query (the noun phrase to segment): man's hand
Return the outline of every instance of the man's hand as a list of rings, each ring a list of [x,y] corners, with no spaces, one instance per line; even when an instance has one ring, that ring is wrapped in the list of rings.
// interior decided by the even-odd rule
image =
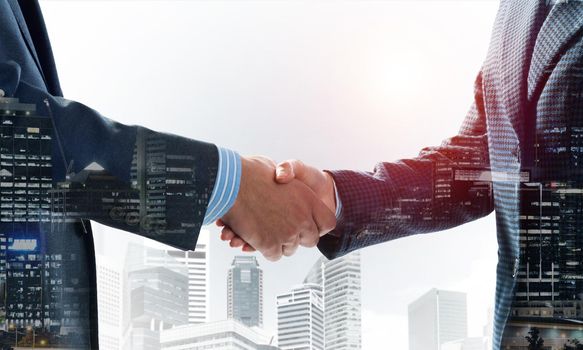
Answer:
[[[309,186],[319,199],[334,213],[336,209],[334,183],[331,174],[321,171],[298,160],[291,160],[280,163],[277,167],[275,176],[275,180],[281,184],[288,184],[294,180],[298,180]],[[241,246],[243,251],[252,252],[256,249],[238,234],[239,232],[226,225],[224,221],[220,220],[216,224],[224,227],[221,234],[221,239],[225,241],[230,241],[230,246],[236,248]],[[284,255],[290,255],[296,250],[286,247],[283,252]]]
[[[288,183],[296,179],[302,182],[312,189],[316,195],[332,212],[336,212],[336,208],[335,187],[333,178],[328,172],[321,171],[314,167],[305,164],[299,160],[289,160],[278,164],[276,171],[276,181],[283,184]]]
[[[248,251],[255,249],[259,250],[267,259],[274,261],[279,259],[283,255],[292,255],[299,245],[311,247],[316,245],[320,236],[332,230],[336,224],[335,215],[316,195],[308,186],[292,177],[285,177],[285,185],[274,182],[275,166],[273,161],[260,157],[242,158],[242,172],[239,193],[233,207],[216,223],[224,226],[221,239],[228,237],[233,247],[241,246]]]

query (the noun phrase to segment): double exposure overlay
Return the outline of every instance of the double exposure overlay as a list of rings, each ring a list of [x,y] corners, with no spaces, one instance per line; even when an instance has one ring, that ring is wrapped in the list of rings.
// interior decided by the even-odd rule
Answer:
[[[219,337],[240,339],[239,345],[227,349],[278,348],[252,327],[263,327],[263,274],[255,257],[239,256],[233,260],[227,278],[229,320],[217,325],[237,336],[194,326],[207,320],[206,306],[201,306],[206,295],[206,267],[195,266],[193,258],[207,258],[207,241],[197,243],[202,225],[215,222],[222,227],[221,238],[235,248],[259,253],[272,262],[294,254],[299,246],[316,247],[324,255],[307,274],[303,283],[277,297],[280,349],[360,349],[360,253],[346,254],[376,244],[413,235],[445,230],[496,213],[498,260],[492,338],[493,350],[579,350],[583,348],[583,1],[515,0],[502,1],[494,26],[488,53],[475,79],[473,101],[458,133],[436,146],[424,147],[416,158],[378,162],[372,171],[321,170],[297,160],[279,163],[264,157],[246,157],[221,146],[113,121],[87,106],[63,97],[40,7],[37,1],[0,0],[0,344],[2,348],[98,348],[96,265],[91,220],[172,246],[166,252],[127,250],[127,274],[134,306],[130,313],[132,331],[143,335],[132,339],[134,348],[201,349]],[[448,310],[466,327],[465,312],[451,305],[465,305],[464,295],[434,289],[410,305],[410,315],[424,327],[424,311],[434,308]]]

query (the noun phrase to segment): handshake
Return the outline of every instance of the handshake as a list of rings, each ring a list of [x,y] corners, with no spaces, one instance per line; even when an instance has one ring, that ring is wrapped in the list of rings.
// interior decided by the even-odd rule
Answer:
[[[242,168],[240,188],[235,202],[231,208],[216,224],[222,226],[221,239],[230,242],[230,246],[234,248],[241,247],[243,251],[260,251],[269,261],[278,261],[283,255],[292,256],[299,246],[312,247],[318,243],[320,237],[333,230],[336,224],[336,209],[335,186],[331,175],[296,160],[287,161],[277,165],[270,159],[262,157],[242,157],[241,162]]]

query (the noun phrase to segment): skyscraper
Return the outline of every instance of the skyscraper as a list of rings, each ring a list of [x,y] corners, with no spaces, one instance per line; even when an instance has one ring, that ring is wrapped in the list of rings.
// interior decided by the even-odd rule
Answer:
[[[100,323],[100,346],[107,350],[120,349],[158,349],[160,332],[164,329],[183,325],[205,323],[209,316],[208,299],[208,255],[199,253],[208,253],[208,231],[204,230],[200,234],[195,252],[189,251],[185,252],[176,250],[152,241],[145,241],[141,244],[129,243],[125,255],[125,262],[119,266],[110,263],[107,257],[97,255],[98,300]]]
[[[467,308],[466,293],[447,291],[432,289],[410,304],[408,308],[409,338],[409,350],[440,350],[443,343],[463,339],[467,337]]]
[[[541,182],[527,182],[521,184],[520,237],[520,257],[516,265],[516,283],[511,310],[511,317],[505,328],[504,343],[510,346],[523,346],[529,331],[536,327],[546,346],[562,349],[567,339],[583,339],[583,330],[580,326],[583,318],[583,274],[582,255],[583,239],[581,233],[583,206],[583,183],[571,181],[548,181],[549,174],[541,174],[541,170],[534,168],[533,173],[535,179],[546,180]],[[553,163],[559,160],[578,162],[577,156],[570,160],[562,154],[560,145],[555,144],[558,135],[567,131],[559,128],[548,130],[548,147],[540,150],[543,156],[541,161]],[[570,129],[573,144],[568,148],[574,152],[580,152],[578,146],[583,138],[583,127]],[[557,159],[552,159],[548,150],[552,150]],[[564,174],[555,174],[557,179]]]
[[[235,319],[250,327],[256,326],[263,327],[263,273],[254,256],[236,256],[233,261],[228,273],[227,290],[228,297],[227,304],[227,315],[228,319]]]
[[[329,261],[323,257],[316,262],[305,278],[304,283],[312,283],[321,285],[323,289],[324,309],[325,350],[361,349],[361,285],[360,252],[356,251],[339,258]]]
[[[4,327],[9,324],[13,327],[39,326],[43,323],[42,306],[42,270],[43,246],[41,240],[41,225],[49,220],[49,202],[46,190],[52,186],[52,166],[51,162],[52,146],[52,125],[49,118],[36,116],[36,105],[20,103],[17,98],[0,98],[0,225],[0,283],[3,299],[0,305],[0,315]]]
[[[583,239],[580,234],[581,220],[580,214],[583,210],[583,188],[560,182],[550,183],[523,183],[520,221],[521,249],[522,255],[517,273],[518,281],[511,314],[516,317],[529,318],[535,317],[572,319],[583,318],[583,299],[581,295],[583,288],[583,267],[580,262]]]
[[[140,244],[130,243],[127,247],[124,266],[127,283],[125,294],[130,295],[129,306],[129,328],[130,348],[148,349],[152,350],[159,349],[160,344],[159,340],[160,332],[164,329],[188,324],[189,299],[188,276],[187,266],[167,254],[167,246],[157,244],[149,245],[145,243]]]
[[[186,276],[165,267],[151,267],[128,272],[128,280],[131,296],[131,324],[132,332],[131,349],[155,350],[160,348],[159,334],[161,330],[188,323],[188,284]]]
[[[145,266],[163,266],[180,271],[186,271],[188,278],[188,324],[195,324],[209,322],[209,307],[210,303],[209,282],[209,272],[210,252],[209,231],[205,230],[201,230],[198,237],[195,251],[184,251],[172,249],[145,249]]]
[[[281,350],[325,350],[324,315],[324,302],[321,284],[313,284],[307,283],[295,287],[288,293],[277,295],[278,334],[278,345]]]
[[[98,300],[99,334],[99,345],[101,350],[120,350],[129,348],[129,344],[126,343],[127,324],[129,320],[129,308],[130,306],[129,293],[127,293],[125,271],[123,267],[112,263],[107,257],[98,255],[96,258],[96,272],[98,291],[97,302]]]

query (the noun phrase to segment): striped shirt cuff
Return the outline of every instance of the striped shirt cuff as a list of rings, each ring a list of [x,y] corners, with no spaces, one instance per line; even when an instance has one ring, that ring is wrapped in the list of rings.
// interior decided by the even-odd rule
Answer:
[[[209,201],[203,222],[203,225],[211,224],[228,212],[233,205],[237,197],[239,191],[241,176],[241,157],[237,152],[224,148],[218,146],[218,155],[219,160],[217,176],[211,197]]]
[[[342,212],[342,203],[339,196],[335,182],[334,183],[335,198],[336,204],[336,208],[335,215],[337,220],[339,219]]]

